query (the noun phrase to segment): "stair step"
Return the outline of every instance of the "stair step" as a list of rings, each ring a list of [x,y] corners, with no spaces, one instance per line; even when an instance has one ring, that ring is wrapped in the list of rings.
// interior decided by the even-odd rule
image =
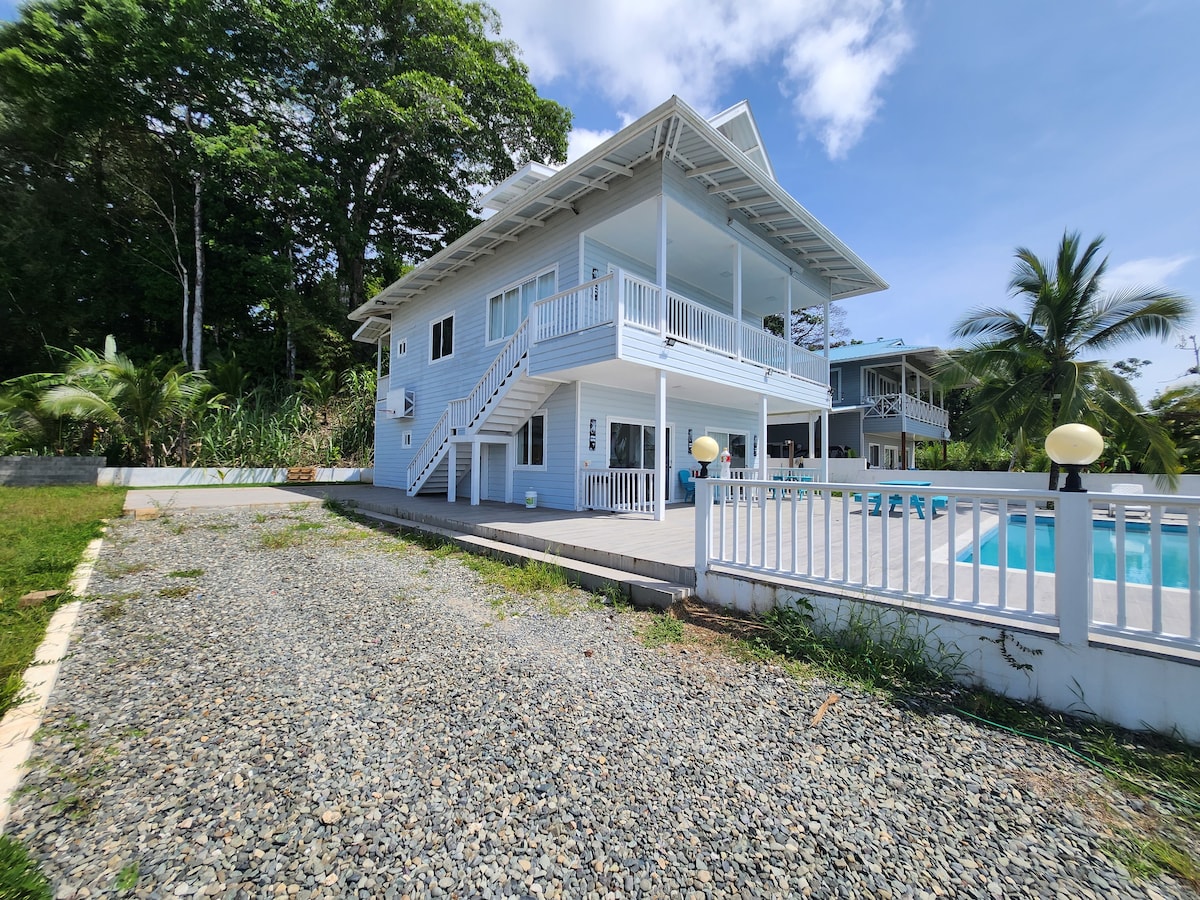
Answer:
[[[635,606],[659,609],[666,609],[676,602],[695,596],[692,587],[679,583],[632,573],[547,552],[532,549],[450,529],[443,526],[393,516],[351,503],[358,514],[397,525],[405,532],[419,532],[439,535],[466,551],[518,564],[534,560],[559,567],[567,573],[569,580],[589,590],[600,591],[615,585]]]

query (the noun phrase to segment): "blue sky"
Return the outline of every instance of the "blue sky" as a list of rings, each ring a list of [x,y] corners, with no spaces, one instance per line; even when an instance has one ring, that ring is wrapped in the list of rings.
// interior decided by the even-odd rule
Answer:
[[[887,292],[846,301],[854,338],[890,337],[950,346],[952,324],[977,306],[1014,306],[1007,292],[1016,246],[1049,257],[1066,229],[1108,238],[1109,290],[1131,284],[1164,285],[1200,301],[1200,74],[1194,43],[1200,32],[1200,5],[1190,0],[996,0],[992,2],[852,0],[757,0],[572,0],[493,0],[504,20],[504,32],[523,47],[539,92],[568,104],[593,141],[675,93],[701,111],[714,112],[745,98],[751,102],[780,183],[891,284]],[[1147,398],[1195,363],[1192,353],[1156,341],[1112,349],[1113,360],[1133,355],[1155,361],[1135,384]],[[1200,333],[1199,320],[1186,333]]]
[[[745,98],[751,102],[780,183],[891,284],[889,291],[846,302],[854,338],[889,337],[952,346],[951,325],[977,306],[1013,306],[1006,289],[1017,245],[1050,257],[1065,228],[1107,237],[1110,289],[1133,284],[1164,285],[1200,301],[1200,67],[1193,44],[1200,31],[1200,4],[1190,0],[754,0],[495,0],[506,34],[521,46],[539,92],[567,104],[575,113],[574,153],[580,152],[674,94],[704,112],[715,112]],[[1194,363],[1192,352],[1151,341],[1111,350],[1113,360],[1132,355],[1155,360],[1136,384],[1147,398]],[[13,18],[16,3],[0,0],[0,17]],[[1186,333],[1200,335],[1200,319]]]

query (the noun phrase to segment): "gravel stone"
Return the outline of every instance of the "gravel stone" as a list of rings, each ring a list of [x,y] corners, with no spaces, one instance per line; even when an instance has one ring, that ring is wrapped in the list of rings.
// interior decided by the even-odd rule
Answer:
[[[160,519],[113,523],[8,829],[42,862],[60,900],[118,895],[118,879],[137,867],[136,897],[296,898],[519,897],[1175,898],[1198,896],[1168,876],[1133,878],[1110,854],[1119,828],[1135,828],[1157,801],[1127,798],[1100,775],[1049,747],[949,717],[913,712],[874,696],[689,646],[648,649],[637,638],[638,615],[587,606],[580,591],[569,614],[538,598],[513,597],[451,556],[414,547],[312,508],[263,513],[246,510],[163,515]],[[815,728],[810,720],[833,689],[842,695]]]

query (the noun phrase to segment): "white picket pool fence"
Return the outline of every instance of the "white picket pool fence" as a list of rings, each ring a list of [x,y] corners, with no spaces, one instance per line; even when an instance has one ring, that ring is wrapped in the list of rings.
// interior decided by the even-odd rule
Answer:
[[[697,482],[697,572],[723,569],[840,592],[917,604],[925,608],[1053,628],[1071,640],[1105,637],[1145,645],[1200,653],[1200,497],[1087,493],[802,482],[742,478]],[[1099,522],[1105,571],[1099,578],[1094,570],[1093,522]],[[1053,528],[1053,563],[1048,565],[1047,528]],[[997,546],[1007,546],[1010,551],[983,558]],[[1024,527],[1035,520],[1039,529]]]

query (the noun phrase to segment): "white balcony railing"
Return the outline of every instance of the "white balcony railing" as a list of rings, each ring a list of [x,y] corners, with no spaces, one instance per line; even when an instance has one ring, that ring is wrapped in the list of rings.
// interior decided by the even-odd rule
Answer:
[[[603,325],[613,324],[660,332],[667,338],[760,367],[823,385],[828,385],[828,361],[822,356],[794,345],[760,328],[738,320],[673,292],[668,292],[664,308],[659,287],[624,271],[618,271],[540,301],[531,310],[533,344]]]
[[[886,418],[899,417],[945,429],[949,427],[949,418],[947,410],[908,394],[892,393],[867,399],[869,405],[865,413],[866,418]]]

